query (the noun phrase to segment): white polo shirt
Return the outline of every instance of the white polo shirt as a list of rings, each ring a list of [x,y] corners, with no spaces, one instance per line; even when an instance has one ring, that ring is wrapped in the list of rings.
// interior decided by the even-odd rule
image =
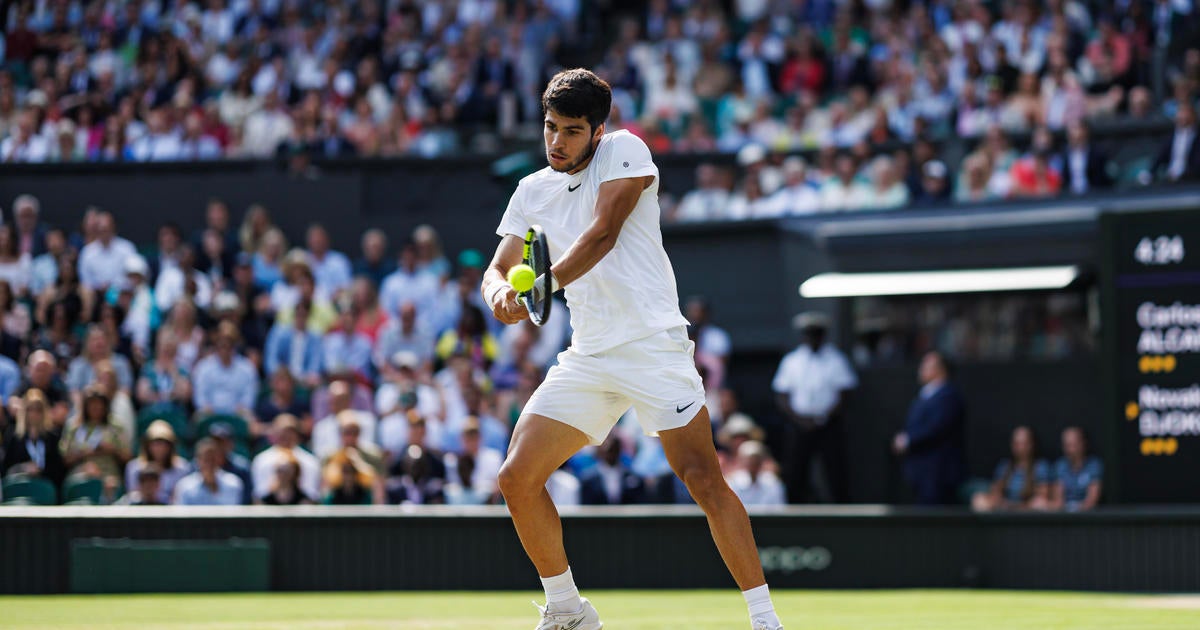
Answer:
[[[772,384],[774,392],[788,394],[790,406],[797,414],[824,417],[836,406],[841,392],[856,387],[858,383],[856,375],[845,356],[831,344],[826,343],[816,353],[805,343],[783,357]]]
[[[674,272],[662,244],[658,197],[659,174],[646,143],[623,129],[603,136],[588,167],[572,175],[545,168],[522,179],[514,193],[496,231],[501,237],[510,234],[524,238],[531,223],[541,225],[547,237],[551,259],[556,262],[593,221],[600,184],[617,179],[653,176],[655,181],[642,192],[635,208],[623,226],[614,248],[583,276],[564,287],[574,334],[571,345],[580,353],[590,355],[688,323],[680,311]]]

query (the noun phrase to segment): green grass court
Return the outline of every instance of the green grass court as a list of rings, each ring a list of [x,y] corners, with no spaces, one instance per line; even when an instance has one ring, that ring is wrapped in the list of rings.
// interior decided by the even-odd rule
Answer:
[[[397,629],[530,630],[537,624],[536,611],[529,602],[542,593],[519,592],[511,593],[328,593],[221,595],[72,596],[0,596],[0,626],[9,629],[114,629],[118,628],[207,629]],[[1060,630],[1064,629],[1193,630],[1200,627],[1200,597],[988,591],[921,591],[780,591],[773,596],[790,630]],[[594,591],[588,594],[602,613],[607,630],[748,630],[743,600],[736,591]]]

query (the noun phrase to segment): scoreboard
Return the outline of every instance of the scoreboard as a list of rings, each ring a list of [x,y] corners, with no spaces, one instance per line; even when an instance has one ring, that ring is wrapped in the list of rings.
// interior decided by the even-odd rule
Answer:
[[[1101,291],[1105,305],[1106,375],[1110,445],[1107,455],[1116,459],[1107,477],[1122,502],[1145,503],[1200,502],[1200,210],[1104,214],[1101,221],[1103,237]]]

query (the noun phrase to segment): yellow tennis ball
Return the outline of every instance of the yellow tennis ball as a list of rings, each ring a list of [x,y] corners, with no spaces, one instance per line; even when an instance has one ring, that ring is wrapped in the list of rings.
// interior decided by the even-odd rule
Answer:
[[[536,277],[534,271],[529,265],[519,264],[509,269],[507,276],[508,281],[518,293],[523,293],[530,291],[533,287]]]

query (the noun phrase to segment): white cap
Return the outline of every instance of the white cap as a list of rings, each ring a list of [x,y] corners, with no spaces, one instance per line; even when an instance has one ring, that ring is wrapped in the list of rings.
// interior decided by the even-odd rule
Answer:
[[[737,155],[738,164],[744,167],[762,161],[766,158],[766,151],[761,145],[755,144],[751,144],[742,148]]]
[[[124,265],[124,272],[128,275],[140,275],[144,277],[148,277],[149,268],[145,259],[141,256],[136,254],[126,258]]]

